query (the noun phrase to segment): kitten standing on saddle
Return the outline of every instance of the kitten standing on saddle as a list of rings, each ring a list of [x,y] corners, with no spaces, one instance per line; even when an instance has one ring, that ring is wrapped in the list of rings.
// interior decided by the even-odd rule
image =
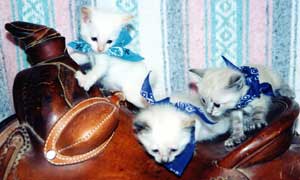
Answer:
[[[105,89],[116,91],[122,91],[124,94],[126,99],[137,107],[144,107],[145,103],[139,92],[142,83],[148,71],[144,62],[136,60],[137,55],[133,53],[128,49],[123,49],[120,54],[120,47],[113,47],[116,43],[120,44],[125,43],[125,45],[130,42],[129,35],[131,34],[125,34],[125,39],[117,42],[121,33],[128,33],[122,31],[124,28],[130,21],[133,17],[130,15],[109,12],[90,7],[81,7],[81,15],[80,34],[83,41],[88,44],[88,49],[92,49],[88,53],[76,52],[72,53],[71,56],[77,63],[81,65],[90,61],[92,66],[91,70],[84,74],[80,71],[75,72],[75,76],[79,83],[85,90],[89,90],[89,88],[99,80]],[[125,55],[125,57],[119,57],[111,56],[112,53]],[[111,51],[112,47],[115,51]],[[87,45],[84,43],[83,47]]]
[[[188,114],[169,104],[162,104],[150,106],[140,111],[134,119],[133,128],[138,139],[148,153],[153,156],[156,162],[161,163],[165,163],[172,162],[184,149],[191,140],[191,128],[195,128],[194,134],[196,142],[207,140],[212,140],[218,136],[224,134],[229,130],[230,124],[229,119],[224,119],[213,124],[208,124],[202,121],[200,117],[194,114]],[[179,101],[192,104],[200,108],[202,104],[196,102],[197,98],[189,95],[183,96],[176,95],[171,97],[171,102],[177,102]],[[217,121],[215,117],[214,121]]]
[[[202,105],[207,113],[213,117],[221,118],[226,117],[231,119],[232,126],[231,127],[231,135],[225,142],[225,147],[232,147],[239,144],[246,139],[245,132],[261,128],[267,125],[266,117],[271,101],[272,96],[274,95],[272,89],[284,96],[294,97],[293,92],[282,81],[276,73],[266,67],[255,65],[247,69],[247,66],[237,67],[233,65],[229,65],[232,67],[203,69],[191,69],[190,71],[194,73],[198,76],[197,84],[198,88],[198,92]],[[256,90],[250,89],[250,87],[246,82],[256,80],[247,80],[249,73],[256,72],[255,67],[258,71],[258,76],[261,90],[265,88],[266,94],[259,93],[259,97],[253,98],[253,100],[248,101],[244,99],[249,98],[248,94]],[[246,67],[243,71],[250,71],[247,73],[243,73],[241,69]],[[226,63],[230,61],[223,57]],[[259,85],[257,84],[253,86]]]

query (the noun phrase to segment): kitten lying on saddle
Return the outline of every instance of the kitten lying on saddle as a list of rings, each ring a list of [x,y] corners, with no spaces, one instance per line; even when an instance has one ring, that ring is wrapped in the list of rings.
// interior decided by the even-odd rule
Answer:
[[[245,132],[248,131],[252,131],[267,125],[266,117],[272,97],[274,94],[273,90],[284,96],[294,97],[294,94],[288,86],[284,84],[277,74],[266,67],[256,65],[251,67],[246,66],[238,67],[234,65],[224,57],[223,58],[228,67],[221,68],[201,69],[191,69],[190,71],[198,75],[198,80],[197,84],[198,88],[198,92],[202,105],[207,113],[213,117],[222,118],[230,118],[232,125],[231,130],[232,132],[230,138],[225,141],[225,146],[231,147],[241,143],[242,141],[246,139]]]
[[[137,137],[148,153],[154,157],[156,162],[161,163],[168,163],[173,161],[178,155],[182,153],[188,144],[192,141],[193,143],[205,140],[211,140],[219,135],[226,133],[229,129],[230,125],[229,119],[223,119],[220,121],[216,118],[212,120],[207,117],[205,113],[201,109],[202,106],[198,98],[187,94],[178,94],[162,100],[156,101],[153,96],[152,91],[147,79],[146,79],[143,85],[142,94],[150,105],[146,108],[141,110],[134,119],[133,127]]]
[[[211,140],[219,135],[226,133],[229,129],[230,125],[229,119],[225,119],[220,121],[213,125],[202,122],[199,116],[195,115],[188,114],[171,105],[166,104],[157,105],[151,106],[142,110],[138,114],[135,118],[134,122],[134,126],[135,132],[137,137],[148,153],[154,157],[156,162],[161,163],[165,163],[173,161],[177,155],[179,155],[190,141],[193,126],[195,129],[194,134],[196,142],[207,140]],[[177,102],[177,100],[183,101],[182,98],[175,97],[171,97],[171,102]],[[201,105],[195,103],[192,105]],[[184,102],[188,102],[185,98]]]
[[[85,74],[80,71],[76,72],[75,76],[79,83],[85,90],[89,90],[89,88],[99,80],[104,87],[106,89],[114,91],[122,91],[124,94],[126,99],[137,107],[144,107],[145,102],[139,93],[141,85],[148,72],[148,71],[142,57],[128,49],[125,46],[129,44],[132,40],[129,29],[127,25],[133,17],[131,15],[108,12],[90,7],[81,7],[81,16],[80,33],[82,40],[71,42],[69,45],[79,51],[71,54],[71,57],[79,64],[83,64],[91,61],[92,69]]]

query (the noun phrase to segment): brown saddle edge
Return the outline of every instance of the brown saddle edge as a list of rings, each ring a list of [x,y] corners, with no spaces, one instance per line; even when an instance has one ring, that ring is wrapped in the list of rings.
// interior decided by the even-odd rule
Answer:
[[[280,98],[275,101],[285,107],[279,115],[274,118],[270,125],[246,141],[237,148],[230,152],[223,158],[215,163],[212,161],[216,169],[224,169],[221,171],[233,171],[230,169],[235,169],[252,166],[269,161],[279,156],[287,150],[291,144],[293,136],[293,126],[294,122],[297,118],[299,111],[299,107],[297,103],[285,98]],[[25,145],[26,137],[21,133],[22,125],[19,123],[17,118],[10,119],[10,121],[2,131],[0,135],[0,155],[1,153],[0,163],[2,167],[0,171],[0,177],[4,180],[14,164],[18,159],[17,155],[23,145]],[[210,173],[204,171],[204,176]],[[208,175],[208,177],[213,177],[213,175]],[[6,149],[5,152],[2,150]]]
[[[271,124],[260,131],[237,148],[232,151],[224,158],[218,163],[220,167],[221,166],[225,168],[242,168],[246,167],[262,162],[270,160],[285,152],[289,147],[293,138],[294,130],[294,124],[297,117],[299,113],[299,106],[296,102],[284,97],[275,99],[276,103],[281,104],[283,108],[281,113],[276,117],[271,117],[273,118]]]

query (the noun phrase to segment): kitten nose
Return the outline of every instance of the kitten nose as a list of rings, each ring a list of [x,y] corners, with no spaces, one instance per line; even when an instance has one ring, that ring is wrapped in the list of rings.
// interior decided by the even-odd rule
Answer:
[[[105,49],[105,45],[98,45],[97,50],[99,52],[103,52]]]
[[[169,157],[163,157],[162,159],[162,163],[168,163],[169,161]]]

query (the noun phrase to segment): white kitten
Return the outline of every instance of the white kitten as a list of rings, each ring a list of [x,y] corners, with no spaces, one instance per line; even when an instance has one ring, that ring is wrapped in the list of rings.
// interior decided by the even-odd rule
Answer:
[[[245,95],[249,88],[245,83],[245,77],[241,72],[228,68],[213,68],[204,70],[198,69],[194,69],[190,70],[198,75],[198,81],[197,83],[199,96],[203,106],[204,106],[207,113],[214,117],[222,117],[226,116],[231,118],[232,124],[232,134],[230,138],[225,141],[225,145],[230,147],[239,144],[246,139],[244,132],[260,128],[267,124],[265,117],[268,111],[271,100],[271,96],[268,96],[261,94],[260,98],[256,98],[245,107],[240,109],[233,110],[241,97]],[[259,79],[260,83],[267,82],[272,86],[273,90],[279,90],[280,93],[289,96],[291,96],[292,91],[284,85],[276,73],[265,67],[257,65],[250,65],[253,67],[257,68],[259,72]]]
[[[190,141],[191,135],[191,127],[195,127],[195,140],[197,141],[210,140],[219,135],[226,133],[231,125],[228,118],[213,125],[207,124],[198,118],[199,116],[188,114],[178,109],[172,105],[163,104],[161,105],[152,105],[138,113],[134,120],[133,126],[137,137],[148,153],[153,156],[158,163],[164,163],[173,161],[177,155],[179,155]],[[170,102],[176,102],[180,101],[192,104],[196,106],[200,104],[195,103],[196,98],[185,96],[173,96]]]
[[[122,91],[128,101],[138,107],[144,107],[145,100],[140,95],[140,88],[148,72],[145,64],[143,61],[135,62],[130,62],[104,54],[107,50],[114,42],[118,36],[121,30],[132,18],[132,16],[128,15],[107,12],[97,9],[89,7],[81,7],[81,30],[80,32],[81,38],[91,45],[93,52],[89,53],[89,55],[78,53],[72,53],[71,56],[77,63],[84,64],[89,57],[92,61],[92,69],[85,74],[78,70],[75,75],[79,83],[85,90],[89,90],[89,88],[99,80],[100,80],[105,89],[116,91]]]

